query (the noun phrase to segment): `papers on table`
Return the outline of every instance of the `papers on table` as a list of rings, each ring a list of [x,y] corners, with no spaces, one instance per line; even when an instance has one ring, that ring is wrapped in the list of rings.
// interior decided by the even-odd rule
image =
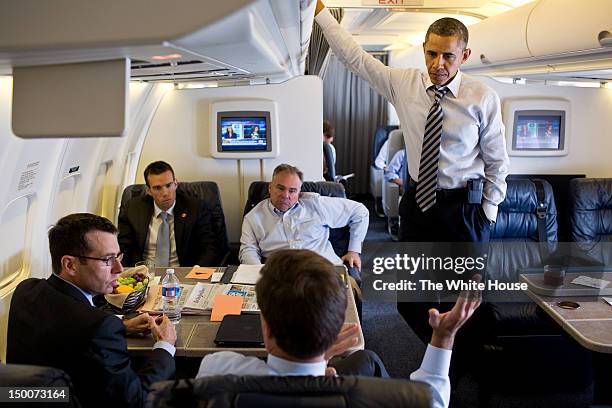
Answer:
[[[611,282],[604,280],[590,277],[581,275],[574,279],[571,283],[585,286],[592,287],[598,289],[604,289]]]
[[[258,281],[261,275],[260,271],[263,265],[248,265],[242,264],[238,266],[238,267],[231,280],[232,283],[246,284],[253,285]]]
[[[194,285],[181,284],[181,290],[180,303],[182,308],[182,312],[186,314],[196,314],[207,315],[211,312],[216,295],[220,294],[243,297],[242,311],[247,312],[259,312],[255,292],[254,286],[250,285],[228,284],[216,284],[200,282]],[[161,285],[153,285],[149,287],[147,299],[141,310],[145,312],[161,313],[163,310],[163,305],[161,293]]]
[[[604,301],[608,303],[611,307],[612,305],[612,297],[603,297]]]

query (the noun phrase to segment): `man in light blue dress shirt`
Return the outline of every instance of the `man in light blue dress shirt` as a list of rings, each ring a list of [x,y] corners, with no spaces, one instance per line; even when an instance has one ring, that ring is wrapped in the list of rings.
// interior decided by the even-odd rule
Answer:
[[[287,164],[281,164],[275,168],[269,188],[270,198],[259,203],[245,216],[242,227],[241,244],[239,256],[241,264],[259,264],[273,253],[281,249],[309,249],[318,253],[336,265],[346,263],[353,271],[352,276],[356,277],[361,268],[361,247],[366,235],[369,221],[369,212],[363,204],[351,200],[335,197],[324,197],[314,193],[300,193],[303,180],[303,173],[295,167]],[[341,258],[335,253],[329,239],[330,228],[339,228],[348,225],[350,230],[348,252]]]
[[[256,286],[258,302],[261,312],[261,322],[264,341],[268,354],[267,362],[254,357],[248,357],[232,352],[219,352],[207,356],[202,360],[197,377],[232,374],[237,375],[278,375],[282,376],[303,375],[319,376],[336,374],[388,377],[382,362],[376,354],[367,350],[359,350],[331,366],[327,364],[332,357],[343,353],[356,344],[357,326],[344,324],[347,299],[345,286],[331,263],[316,253],[306,250],[280,250],[273,254],[262,269],[262,275]],[[434,407],[447,407],[450,399],[450,385],[448,373],[454,338],[458,330],[469,318],[480,303],[478,298],[460,297],[453,309],[443,315],[433,308],[429,313],[429,322],[434,331],[420,368],[411,374],[410,379],[430,384]]]

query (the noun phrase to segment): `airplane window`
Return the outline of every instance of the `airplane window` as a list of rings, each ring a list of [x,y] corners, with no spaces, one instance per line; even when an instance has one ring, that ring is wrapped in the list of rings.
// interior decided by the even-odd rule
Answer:
[[[3,288],[10,286],[13,281],[17,276],[23,265],[24,256],[26,245],[25,239],[27,228],[28,202],[28,197],[23,197],[18,199],[9,205],[4,213],[0,214],[0,242],[3,242],[0,246],[0,294]]]

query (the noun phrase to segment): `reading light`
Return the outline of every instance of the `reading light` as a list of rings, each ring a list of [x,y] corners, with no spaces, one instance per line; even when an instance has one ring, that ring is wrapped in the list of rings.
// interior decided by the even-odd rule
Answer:
[[[178,59],[182,58],[182,55],[177,53],[173,53],[175,54],[160,55],[152,56],[151,60],[165,60]]]

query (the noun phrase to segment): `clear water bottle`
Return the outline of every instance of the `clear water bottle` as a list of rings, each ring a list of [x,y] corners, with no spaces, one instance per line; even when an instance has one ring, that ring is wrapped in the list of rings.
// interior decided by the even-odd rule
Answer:
[[[181,290],[179,281],[174,272],[174,269],[167,269],[164,277],[162,281],[162,290],[163,312],[173,324],[177,324],[181,319],[180,292]]]

